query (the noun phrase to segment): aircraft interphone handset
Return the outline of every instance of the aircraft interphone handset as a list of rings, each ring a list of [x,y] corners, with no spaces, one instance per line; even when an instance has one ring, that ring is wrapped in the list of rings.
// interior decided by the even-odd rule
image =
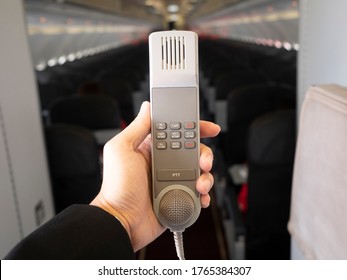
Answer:
[[[199,160],[200,152],[199,109],[198,42],[198,37],[196,33],[189,31],[163,31],[150,34],[149,39],[151,112],[152,154],[153,207],[155,213],[160,223],[170,229],[174,234],[177,254],[180,259],[184,259],[182,232],[196,221],[201,212],[200,196],[196,189],[196,182],[200,174]]]

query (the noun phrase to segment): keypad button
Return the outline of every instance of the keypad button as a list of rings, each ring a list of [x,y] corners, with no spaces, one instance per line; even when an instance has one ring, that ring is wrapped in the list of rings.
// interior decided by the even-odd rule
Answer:
[[[181,132],[177,131],[172,131],[170,134],[170,138],[173,139],[180,139],[181,137]]]
[[[170,129],[175,130],[179,130],[181,127],[181,123],[177,122],[174,122],[170,123]]]
[[[159,130],[165,130],[167,128],[167,124],[164,122],[157,122],[156,125],[156,129]]]
[[[195,138],[195,131],[185,131],[184,134],[185,139],[191,139]]]
[[[184,128],[187,129],[194,129],[195,127],[195,122],[191,121],[186,122],[184,124]]]
[[[172,149],[180,149],[181,147],[181,142],[177,141],[173,141],[175,142],[171,142],[170,145]]]
[[[156,132],[156,139],[166,139],[167,137],[167,133],[163,131],[158,131],[160,132]]]
[[[184,147],[187,149],[194,149],[196,146],[196,142],[194,141],[187,141],[184,143]]]
[[[167,147],[167,143],[162,141],[158,142],[156,144],[157,149],[162,150],[166,149]]]

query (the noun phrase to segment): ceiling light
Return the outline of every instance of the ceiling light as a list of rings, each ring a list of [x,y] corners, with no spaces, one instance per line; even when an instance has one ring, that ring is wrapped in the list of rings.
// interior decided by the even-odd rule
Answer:
[[[179,10],[179,6],[176,4],[171,4],[167,6],[167,11],[170,13],[177,13]]]

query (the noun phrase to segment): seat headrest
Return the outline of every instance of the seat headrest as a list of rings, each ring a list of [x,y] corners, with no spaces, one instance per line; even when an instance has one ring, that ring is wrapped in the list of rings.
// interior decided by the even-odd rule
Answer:
[[[45,128],[45,134],[47,151],[50,169],[52,176],[56,177],[80,176],[93,174],[99,170],[100,170],[99,161],[99,149],[93,133],[89,130],[82,127],[68,125],[58,124]]]
[[[50,107],[50,117],[52,123],[66,123],[85,127],[94,130],[99,129],[120,128],[121,124],[120,117],[120,113],[117,102],[112,98],[104,96],[75,96],[73,97],[65,98],[57,101]]]
[[[228,94],[228,125],[236,122],[252,120],[263,113],[278,109],[286,109],[295,107],[295,101],[296,97],[295,90],[291,87],[279,85],[258,84],[235,89]]]
[[[301,113],[294,168],[291,203],[291,212],[288,227],[293,240],[303,255],[309,259],[347,259],[347,240],[346,236],[347,228],[347,209],[346,205],[347,191],[347,155],[346,151],[347,145],[347,88],[335,85],[312,86],[306,94]]]
[[[248,159],[250,163],[261,165],[293,164],[294,160],[296,139],[296,115],[295,110],[286,110],[284,111],[277,111],[262,116],[256,119],[251,125],[249,129],[248,144]]]

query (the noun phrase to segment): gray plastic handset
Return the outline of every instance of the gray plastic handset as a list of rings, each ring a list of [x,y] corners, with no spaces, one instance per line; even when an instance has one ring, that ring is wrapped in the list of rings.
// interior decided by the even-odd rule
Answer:
[[[198,217],[201,209],[199,193],[196,190],[196,182],[200,174],[199,160],[200,154],[199,107],[199,95],[198,88],[194,87],[182,87],[178,88],[153,88],[151,92],[152,136],[152,170],[153,192],[153,205],[154,211],[161,223],[173,231],[182,231],[194,223]]]

